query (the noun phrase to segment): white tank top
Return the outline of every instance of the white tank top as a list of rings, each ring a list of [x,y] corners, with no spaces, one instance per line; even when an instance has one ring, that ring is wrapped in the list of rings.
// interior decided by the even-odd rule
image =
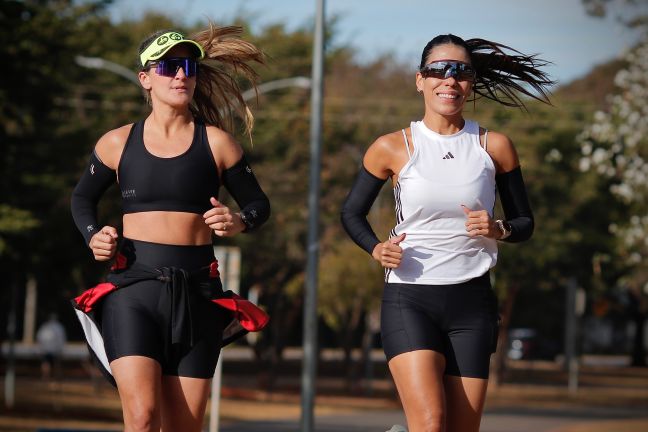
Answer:
[[[412,144],[414,149],[412,154],[405,142],[410,159],[400,171],[398,181],[394,189],[397,224],[391,232],[390,238],[406,232],[406,238],[400,245],[404,251],[399,268],[386,270],[386,281],[392,283],[426,284],[437,285],[460,283],[482,275],[495,265],[497,258],[497,243],[495,239],[479,236],[471,238],[465,228],[466,216],[461,205],[473,210],[486,210],[493,217],[496,189],[494,164],[487,152],[480,144],[478,122],[466,120],[463,130],[451,135],[441,135],[427,128],[422,121],[411,123]]]

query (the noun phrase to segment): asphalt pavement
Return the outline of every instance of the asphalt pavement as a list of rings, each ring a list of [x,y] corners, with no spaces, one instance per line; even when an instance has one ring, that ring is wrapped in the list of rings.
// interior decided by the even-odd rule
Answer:
[[[595,364],[583,362],[580,372],[579,389],[571,393],[566,385],[567,379],[559,364],[552,362],[514,362],[509,365],[509,373],[503,386],[490,386],[480,432],[648,432],[648,368],[632,368],[622,364],[601,362]],[[13,408],[7,408],[6,392],[0,393],[0,432],[38,432],[115,431],[122,430],[120,404],[116,391],[101,378],[92,380],[78,367],[65,369],[67,375],[59,382],[43,382],[38,375],[37,363],[20,363],[17,372]],[[249,373],[250,367],[231,368],[224,373],[219,415],[221,432],[300,432],[299,374],[283,374],[277,378],[273,391],[264,390],[258,375]],[[391,380],[377,373],[372,383],[373,395],[363,395],[362,385],[352,391],[346,390],[344,378],[332,376],[319,377],[315,413],[315,432],[397,432],[393,425],[407,425],[395,394]],[[6,389],[4,379],[0,378],[0,388]]]
[[[609,425],[608,432],[617,432],[626,431],[631,432],[648,431],[648,410],[642,413],[632,409],[586,409],[576,410],[572,409],[558,410],[528,409],[486,411],[483,417],[480,432],[569,432],[573,430],[588,430],[594,422],[600,426]],[[387,432],[395,425],[407,425],[401,410],[383,410],[378,412],[366,411],[350,414],[317,416],[315,423],[315,432]],[[276,421],[241,421],[223,424],[219,431],[224,432],[300,432],[299,420]],[[597,429],[603,431],[607,429]]]

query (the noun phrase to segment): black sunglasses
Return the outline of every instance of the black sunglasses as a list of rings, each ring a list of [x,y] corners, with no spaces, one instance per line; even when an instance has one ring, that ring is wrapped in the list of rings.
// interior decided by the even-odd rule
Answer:
[[[429,78],[446,79],[453,76],[455,79],[460,81],[464,80],[471,81],[475,79],[476,73],[472,66],[468,64],[456,61],[436,61],[425,65],[420,71],[421,75],[425,78]]]
[[[175,77],[179,69],[182,68],[186,77],[192,77],[197,75],[198,67],[198,62],[192,58],[165,58],[148,64],[147,69],[155,67],[156,74],[167,77]]]

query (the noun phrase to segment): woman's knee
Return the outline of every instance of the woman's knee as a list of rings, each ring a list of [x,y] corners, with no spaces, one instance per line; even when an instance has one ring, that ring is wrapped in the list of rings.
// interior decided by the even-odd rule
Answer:
[[[445,423],[445,414],[443,410],[427,409],[422,409],[417,413],[408,417],[408,427],[410,432],[443,432]]]
[[[110,364],[117,386],[121,400],[126,430],[135,432],[146,431],[159,431],[161,421],[160,416],[160,377],[161,372],[159,363],[151,358],[136,356],[130,356],[116,359]]]
[[[154,405],[134,404],[128,407],[124,406],[124,414],[125,430],[129,432],[145,432],[160,431],[161,421],[159,412]]]

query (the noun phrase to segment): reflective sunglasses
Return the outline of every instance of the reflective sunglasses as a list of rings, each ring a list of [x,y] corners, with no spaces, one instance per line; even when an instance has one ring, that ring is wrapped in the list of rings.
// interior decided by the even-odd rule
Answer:
[[[464,80],[471,81],[475,79],[476,74],[471,65],[465,63],[454,61],[436,61],[425,65],[420,71],[421,75],[425,78],[429,78],[446,79],[453,76],[455,79],[460,81]]]
[[[186,77],[191,77],[196,76],[198,69],[198,62],[192,58],[166,58],[149,63],[148,68],[155,67],[156,74],[167,77],[175,77],[179,69],[182,68]]]

